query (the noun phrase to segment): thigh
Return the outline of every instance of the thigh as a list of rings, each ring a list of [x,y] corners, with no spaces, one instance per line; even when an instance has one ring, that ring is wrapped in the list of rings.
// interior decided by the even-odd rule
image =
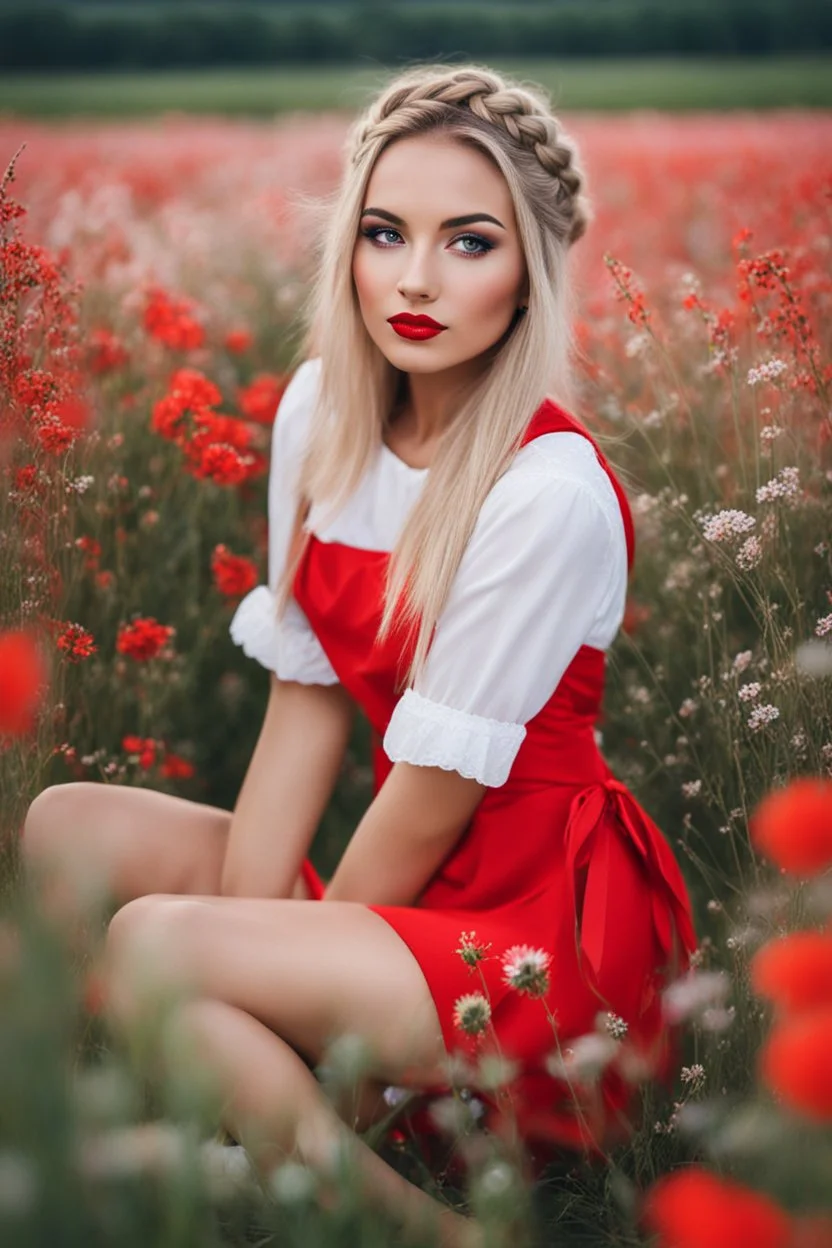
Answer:
[[[137,969],[196,994],[228,1002],[257,1018],[310,1061],[317,1062],[336,1038],[346,1035],[361,1038],[370,1053],[372,1073],[379,1079],[421,1086],[443,1084],[446,1053],[437,1012],[421,967],[404,941],[378,914],[357,903],[257,899],[148,897],[121,910],[110,925],[109,945],[111,985],[116,995]]]
[[[46,788],[31,805],[24,828],[23,849],[28,860],[54,866],[71,876],[95,878],[120,904],[149,893],[218,893],[231,816],[229,812],[156,791],[102,783],[78,782]]]

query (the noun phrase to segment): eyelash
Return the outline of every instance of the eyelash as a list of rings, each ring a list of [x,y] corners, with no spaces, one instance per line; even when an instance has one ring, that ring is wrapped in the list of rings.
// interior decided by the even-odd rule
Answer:
[[[478,258],[485,255],[493,249],[494,245],[486,239],[474,233],[465,233],[452,241],[457,242],[463,239],[474,239],[483,249],[477,252],[457,252],[467,258]],[[396,244],[384,244],[377,241],[379,234],[388,233],[400,233],[392,227],[370,227],[361,231],[363,236],[369,239],[376,245],[386,249]]]

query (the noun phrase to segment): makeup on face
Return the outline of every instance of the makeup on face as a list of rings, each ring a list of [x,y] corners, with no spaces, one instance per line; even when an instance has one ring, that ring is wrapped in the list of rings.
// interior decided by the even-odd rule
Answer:
[[[515,316],[524,269],[510,196],[501,175],[483,155],[451,140],[420,136],[399,141],[382,153],[368,185],[367,205],[361,212],[353,266],[356,291],[368,331],[391,362],[406,371],[429,372],[468,368],[501,337]]]

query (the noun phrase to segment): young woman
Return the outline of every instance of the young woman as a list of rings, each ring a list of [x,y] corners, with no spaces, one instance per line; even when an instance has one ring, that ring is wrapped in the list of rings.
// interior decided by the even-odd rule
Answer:
[[[478,66],[422,66],[395,77],[351,129],[343,182],[332,201],[307,311],[305,352],[276,415],[269,489],[269,582],[243,600],[232,623],[233,638],[272,673],[265,721],[233,814],[145,791],[81,784],[49,789],[31,807],[24,841],[30,856],[64,882],[96,863],[121,906],[110,925],[107,952],[112,1010],[125,1021],[141,1009],[138,955],[154,955],[155,976],[190,988],[179,1021],[226,1092],[228,1125],[264,1166],[291,1152],[322,1170],[345,1132],[310,1069],[338,1035],[363,1038],[378,1082],[431,1089],[448,1086],[447,1056],[461,1049],[470,1063],[491,1048],[517,1064],[508,1092],[512,1119],[533,1148],[540,1138],[592,1149],[611,1137],[629,1098],[621,1076],[605,1077],[591,1122],[545,1066],[546,1057],[592,1029],[602,1009],[659,1073],[671,1054],[658,994],[664,978],[686,967],[695,942],[685,882],[661,833],[602,761],[593,732],[603,693],[604,657],[621,623],[634,534],[624,493],[593,439],[571,415],[569,251],[590,218],[577,154],[542,93]],[[375,796],[325,886],[305,858],[334,785],[358,708],[374,730]],[[433,1203],[356,1139],[367,1191],[414,1227]],[[439,1221],[447,1243],[477,1242],[474,1225],[444,1210]],[[491,1125],[503,1122],[503,1100],[485,1096]]]

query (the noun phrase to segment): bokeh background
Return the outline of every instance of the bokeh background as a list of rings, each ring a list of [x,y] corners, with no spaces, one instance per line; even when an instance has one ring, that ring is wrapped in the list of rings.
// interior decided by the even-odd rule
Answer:
[[[611,653],[602,734],[607,758],[664,830],[686,873],[700,934],[682,1073],[667,1096],[647,1091],[641,1128],[602,1172],[572,1157],[535,1187],[482,1152],[470,1198],[499,1227],[520,1214],[565,1244],[634,1245],[651,1243],[643,1198],[657,1178],[687,1161],[739,1189],[702,1186],[674,1205],[690,1239],[663,1222],[661,1248],[753,1244],[822,1248],[831,1241],[829,888],[832,754],[832,599],[831,406],[832,7],[804,0],[522,0],[512,3],[418,0],[232,3],[228,0],[0,0],[0,167],[10,165],[0,212],[0,860],[0,1236],[15,1244],[389,1243],[389,1227],[355,1203],[319,1219],[302,1174],[274,1183],[277,1212],[222,1196],[179,1164],[164,1133],[152,1166],[131,1133],[160,1113],[190,1123],[197,1103],[179,1080],[154,1098],[96,1016],[96,985],[24,905],[18,837],[27,803],[46,785],[77,779],[155,787],[231,809],[263,718],[268,674],[231,644],[227,626],[238,601],[266,572],[266,472],[272,421],[297,356],[299,306],[311,272],[314,224],[305,201],[336,185],[347,122],[396,68],[422,60],[481,61],[544,85],[580,148],[596,218],[575,252],[578,409],[628,483],[636,517],[639,555],[624,627]],[[784,1059],[762,1062],[773,1028],[787,1024],[754,975],[755,957],[773,942],[812,934],[822,945],[792,972],[815,1011]],[[311,853],[325,874],[371,798],[366,725],[360,722]],[[809,776],[819,783],[817,802],[798,795],[784,818],[789,838],[816,846],[800,856],[764,853],[752,832],[759,803]],[[416,1166],[406,1140],[397,1142],[397,1165]],[[427,1188],[453,1187],[414,1168]]]

